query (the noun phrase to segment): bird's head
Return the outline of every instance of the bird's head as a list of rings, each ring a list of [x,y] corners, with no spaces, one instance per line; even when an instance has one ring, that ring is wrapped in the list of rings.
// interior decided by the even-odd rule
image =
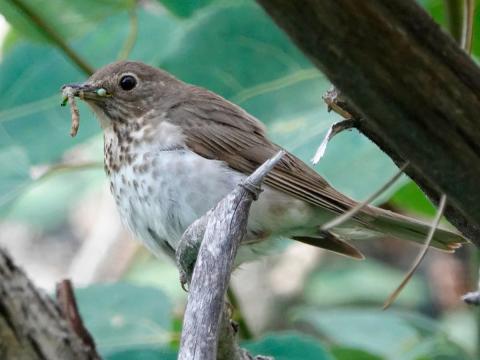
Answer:
[[[176,97],[175,91],[180,90],[181,86],[174,86],[182,83],[167,73],[157,68],[139,62],[127,61],[120,61],[108,65],[95,72],[87,81],[80,83],[63,85],[62,89],[69,87],[73,90],[74,95],[86,101],[97,115],[103,127],[108,126],[115,122],[129,122],[142,117],[152,109],[162,111],[162,107],[168,107],[169,100]]]

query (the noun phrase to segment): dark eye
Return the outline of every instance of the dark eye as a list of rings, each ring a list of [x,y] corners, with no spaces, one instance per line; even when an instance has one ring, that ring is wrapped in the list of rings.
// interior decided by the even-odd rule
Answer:
[[[126,75],[121,77],[119,84],[122,89],[127,91],[132,89],[136,86],[137,82],[136,78],[130,75]]]

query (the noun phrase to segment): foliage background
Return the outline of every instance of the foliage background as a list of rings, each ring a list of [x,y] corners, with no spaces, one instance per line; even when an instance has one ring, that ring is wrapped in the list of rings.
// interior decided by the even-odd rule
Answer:
[[[57,280],[68,275],[79,286],[78,298],[83,316],[105,359],[175,359],[185,295],[179,288],[176,270],[166,259],[153,259],[124,233],[106,189],[102,165],[102,140],[98,124],[86,107],[80,104],[81,127],[77,138],[69,138],[69,110],[60,107],[59,86],[88,77],[18,5],[24,4],[53,29],[85,61],[95,69],[124,56],[163,68],[185,81],[207,87],[245,108],[267,125],[271,138],[308,162],[329,126],[339,118],[327,112],[321,96],[331,85],[252,0],[143,0],[2,0],[0,10],[10,27],[1,47],[0,86],[0,241],[38,284],[50,291]],[[474,285],[470,273],[476,258],[467,247],[453,256],[431,251],[420,271],[401,296],[393,310],[381,312],[381,304],[396,285],[418,249],[408,245],[387,241],[359,245],[368,255],[366,262],[354,262],[302,245],[291,245],[286,251],[242,267],[233,277],[233,289],[239,301],[240,315],[249,328],[242,331],[246,346],[255,353],[275,355],[277,359],[474,359],[478,355],[477,314],[460,304],[459,295]],[[360,201],[375,191],[396,171],[393,163],[370,142],[355,132],[346,132],[332,140],[317,170],[341,191]],[[434,210],[415,185],[404,177],[379,200],[380,205],[428,219]],[[444,0],[426,0],[419,2],[444,27],[448,22]],[[475,36],[473,56],[480,55],[480,35]],[[479,15],[475,17],[477,30],[480,25]]]

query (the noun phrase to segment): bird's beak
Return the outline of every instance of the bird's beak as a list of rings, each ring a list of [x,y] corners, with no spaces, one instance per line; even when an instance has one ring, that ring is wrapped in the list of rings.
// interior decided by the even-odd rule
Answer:
[[[101,87],[97,86],[87,83],[74,83],[70,84],[66,84],[62,86],[61,90],[64,92],[66,88],[72,89],[70,90],[74,96],[78,97],[83,100],[97,100],[102,97],[109,96],[105,89]]]

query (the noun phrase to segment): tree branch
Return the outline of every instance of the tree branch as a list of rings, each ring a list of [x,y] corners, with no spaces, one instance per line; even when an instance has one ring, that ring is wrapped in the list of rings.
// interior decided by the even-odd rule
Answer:
[[[440,29],[414,0],[367,1],[343,0],[332,1],[306,0],[257,0],[297,44],[343,93],[360,120],[357,128],[374,142],[398,164],[410,162],[407,174],[437,203],[442,192],[449,197],[449,205],[445,212],[446,217],[478,246],[480,242],[480,200],[477,195],[480,171],[480,70],[454,40]]]
[[[61,315],[57,306],[51,298],[38,291],[25,275],[12,261],[4,250],[0,248],[0,359],[54,360],[61,359],[90,360],[99,359],[91,347],[85,345],[82,340],[67,323]]]
[[[225,303],[225,296],[238,247],[245,235],[249,211],[252,201],[256,199],[261,190],[260,186],[265,176],[285,154],[282,150],[274,157],[266,162],[222,200],[218,203],[216,207],[191,225],[184,234],[182,242],[190,244],[201,242],[197,256],[183,252],[177,253],[177,257],[196,257],[196,262],[192,276],[185,267],[187,282],[191,277],[187,306],[184,318],[179,356],[178,360],[213,360],[217,359],[231,360],[252,359],[246,352],[240,349],[236,343],[236,332],[229,320],[228,313]],[[184,266],[181,258],[179,260],[180,267]]]

